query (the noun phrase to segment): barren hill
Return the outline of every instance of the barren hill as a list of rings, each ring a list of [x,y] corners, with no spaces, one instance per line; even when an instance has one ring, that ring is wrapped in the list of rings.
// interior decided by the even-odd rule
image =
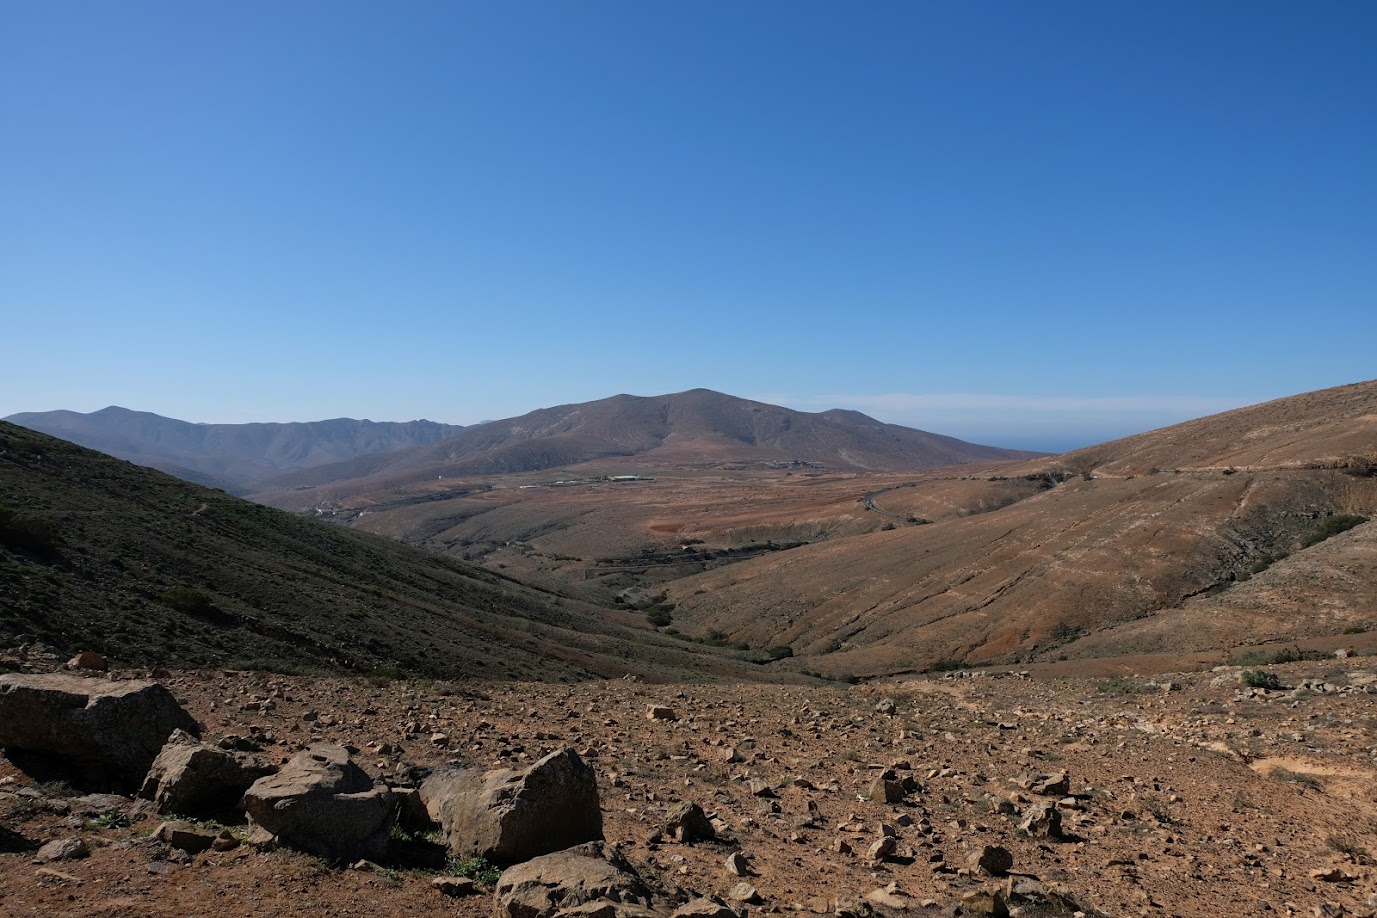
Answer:
[[[801,547],[676,581],[668,589],[678,626],[700,633],[715,629],[733,639],[788,645],[810,665],[833,672],[876,674],[951,664],[1049,660],[1135,653],[1222,650],[1242,643],[1297,640],[1377,625],[1377,534],[1363,523],[1377,508],[1377,382],[1365,382],[1234,411],[1003,471],[984,482],[993,498],[975,503],[972,480],[957,488],[948,479],[924,478],[876,498],[876,507],[902,519],[957,495],[967,505],[935,522]],[[1011,491],[1017,480],[1040,486]]]
[[[0,422],[0,647],[38,640],[66,653],[92,647],[118,661],[167,665],[264,666],[365,673],[377,670],[459,678],[561,679],[638,673],[654,679],[706,673],[758,679],[751,665],[731,656],[659,635],[628,613],[605,611],[559,594],[538,590],[458,560],[373,536],[307,520],[176,479],[21,427]]]
[[[980,461],[1030,457],[1038,454],[973,444],[945,436],[880,422],[854,411],[801,412],[697,388],[683,393],[651,397],[619,395],[597,401],[540,409],[519,417],[468,428],[442,441],[400,453],[320,467],[278,479],[270,492],[325,485],[328,495],[357,494],[444,476],[509,474],[570,466],[591,461],[624,458],[638,467],[712,467],[727,464],[751,464],[761,467],[794,465],[867,470],[924,468]],[[285,505],[275,493],[264,496],[273,505]]]
[[[423,420],[404,422],[377,422],[345,418],[297,423],[197,424],[113,406],[89,414],[61,411],[16,414],[4,420],[196,482],[242,494],[262,480],[298,469],[342,461],[365,455],[406,449],[435,442],[464,428]]]

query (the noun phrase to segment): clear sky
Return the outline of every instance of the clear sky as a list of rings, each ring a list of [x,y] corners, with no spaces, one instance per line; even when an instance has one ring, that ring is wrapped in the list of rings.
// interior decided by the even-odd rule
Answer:
[[[471,422],[625,392],[653,395],[701,386],[805,409],[858,408],[882,419],[1000,445],[1059,450],[1247,403],[1377,376],[1377,2],[1066,2],[755,2],[751,0],[528,2],[0,2],[0,413],[119,405],[197,421],[302,420],[341,416]]]

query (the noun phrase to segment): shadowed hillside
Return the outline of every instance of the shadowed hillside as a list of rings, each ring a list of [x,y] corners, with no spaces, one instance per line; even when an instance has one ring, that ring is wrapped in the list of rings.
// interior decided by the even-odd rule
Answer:
[[[301,519],[0,421],[0,646],[38,640],[67,652],[91,647],[123,662],[228,666],[252,664],[364,672],[380,669],[448,677],[558,679],[638,673],[659,678],[728,674],[750,678],[755,671],[729,653],[676,642],[639,624],[640,619],[527,587],[457,560],[376,537]]]

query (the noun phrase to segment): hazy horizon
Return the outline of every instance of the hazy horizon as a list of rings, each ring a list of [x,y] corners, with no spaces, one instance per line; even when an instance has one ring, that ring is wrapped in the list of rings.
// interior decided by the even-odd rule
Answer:
[[[861,411],[879,421],[906,426],[989,446],[1060,453],[1267,400],[1174,398],[1166,399],[1093,398],[1089,399],[1036,399],[1020,396],[960,395],[802,396],[724,393],[729,395],[814,413],[837,409]],[[347,418],[380,422],[430,421],[465,426],[504,420],[569,402],[558,401],[530,406],[510,414],[487,413],[470,409],[460,415],[438,416],[402,413],[396,416],[370,417],[348,412],[310,417],[283,417],[261,416],[230,419],[172,414],[134,405],[104,405],[87,409],[68,407],[5,412],[0,419],[18,414],[65,410],[88,414],[113,406],[195,424],[298,423]],[[1007,422],[1001,429],[982,425],[981,420],[991,409],[1000,413],[1013,407],[1021,411],[1026,420]],[[619,392],[597,397],[625,394],[648,397],[675,393]],[[1135,419],[1147,426],[1132,426]]]

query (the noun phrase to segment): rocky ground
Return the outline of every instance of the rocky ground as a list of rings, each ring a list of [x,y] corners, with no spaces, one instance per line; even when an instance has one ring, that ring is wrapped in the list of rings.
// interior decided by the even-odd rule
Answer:
[[[984,888],[1007,891],[1014,915],[1195,915],[1200,914],[1373,915],[1377,883],[1370,852],[1377,851],[1377,661],[1362,657],[1271,666],[1282,687],[1265,691],[1242,686],[1237,669],[1136,678],[1085,679],[1006,675],[946,676],[866,686],[653,685],[623,680],[573,685],[371,682],[220,671],[157,674],[203,728],[203,740],[251,748],[278,764],[315,741],[347,746],[373,778],[404,782],[412,766],[521,767],[570,746],[596,769],[606,837],[670,904],[713,894],[741,915],[787,912],[850,914],[974,914],[991,905],[968,895]],[[163,819],[129,798],[85,795],[0,759],[0,915],[368,914],[492,914],[491,876],[475,864],[420,867],[395,857],[347,865],[245,843],[247,827],[230,826],[223,849],[190,855],[154,835]],[[681,843],[663,826],[687,802],[701,805],[720,840]],[[449,896],[432,881],[460,870],[479,875],[478,892]],[[108,679],[147,678],[148,672],[117,672]]]

